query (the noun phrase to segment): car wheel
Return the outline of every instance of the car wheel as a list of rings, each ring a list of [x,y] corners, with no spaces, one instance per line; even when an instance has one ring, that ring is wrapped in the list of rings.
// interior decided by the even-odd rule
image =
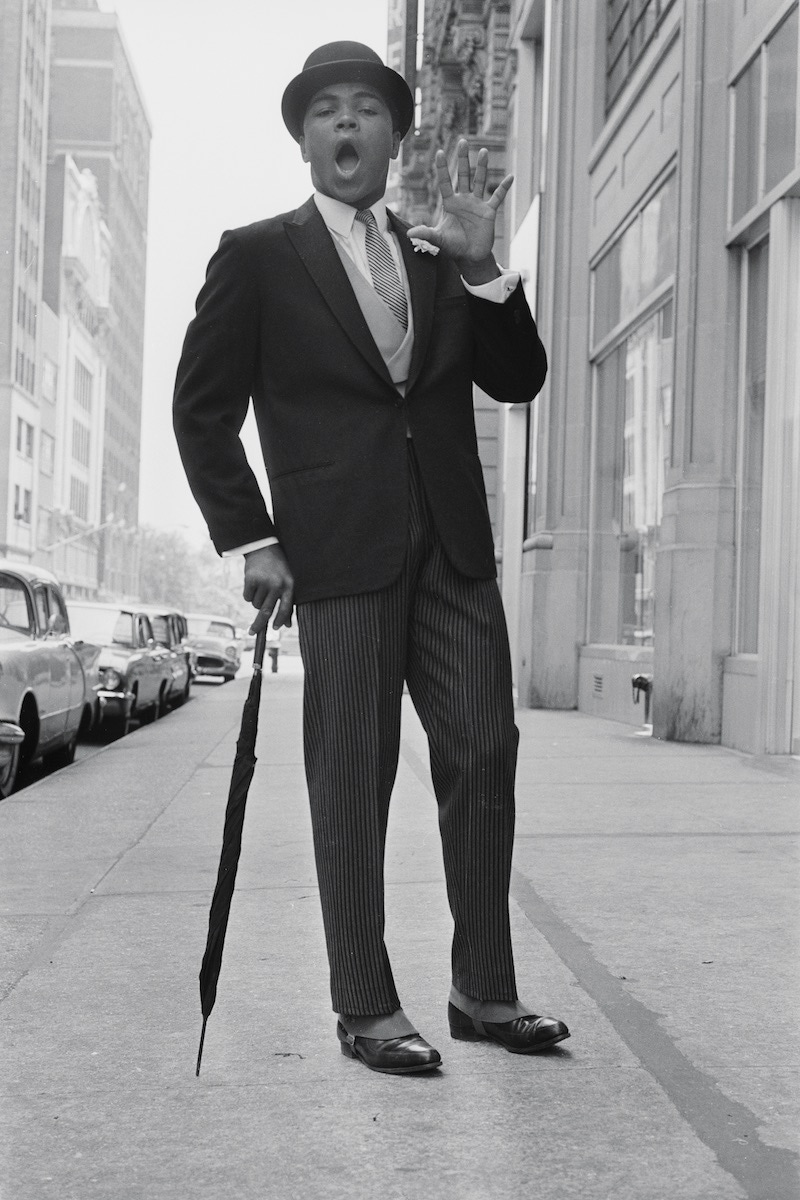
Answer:
[[[0,799],[7,798],[14,790],[17,780],[19,768],[21,745],[16,745],[11,748],[9,759],[0,770]]]
[[[76,750],[77,734],[67,744],[45,756],[45,761],[48,768],[55,770],[71,765],[74,761]]]
[[[223,677],[223,683],[228,683],[232,681],[235,677],[235,673],[225,673]]]

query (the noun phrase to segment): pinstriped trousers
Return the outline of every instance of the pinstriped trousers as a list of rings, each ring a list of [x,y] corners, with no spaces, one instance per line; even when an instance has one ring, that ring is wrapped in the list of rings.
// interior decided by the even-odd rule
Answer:
[[[514,827],[514,782],[518,737],[514,721],[510,662],[505,619],[496,582],[463,577],[449,564],[436,534],[410,439],[408,551],[401,575],[392,585],[376,592],[311,601],[297,607],[304,676],[304,746],[316,864],[331,977],[332,1006],[335,1012],[351,1015],[390,1014],[400,1006],[384,941],[384,851],[390,798],[398,763],[401,707],[404,679],[429,741],[432,780],[437,801],[449,905],[454,921],[452,981],[459,990],[477,999],[515,1000],[517,995],[509,926],[508,897]]]

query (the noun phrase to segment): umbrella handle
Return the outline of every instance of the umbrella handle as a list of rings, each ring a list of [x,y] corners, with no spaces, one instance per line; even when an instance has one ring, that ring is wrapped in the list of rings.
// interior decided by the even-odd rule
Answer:
[[[265,652],[267,633],[266,626],[258,632],[256,637],[256,641],[254,650],[253,667],[254,672],[261,672],[263,664],[263,660]]]

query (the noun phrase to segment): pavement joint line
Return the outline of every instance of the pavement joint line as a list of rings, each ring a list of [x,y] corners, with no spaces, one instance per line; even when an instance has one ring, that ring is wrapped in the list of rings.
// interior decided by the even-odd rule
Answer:
[[[709,1074],[695,1067],[660,1024],[656,1013],[634,998],[594,955],[589,943],[580,938],[537,893],[528,879],[517,869],[513,868],[511,894],[532,926],[537,929],[615,1030],[697,1136],[713,1152],[720,1166],[744,1188],[749,1200],[788,1200],[797,1195],[797,1155],[791,1150],[773,1147],[762,1142],[759,1133],[760,1119],[743,1104],[727,1096]]]
[[[659,1023],[657,1015],[633,997],[594,955],[589,944],[577,935],[537,893],[528,879],[513,867],[511,894],[528,921],[543,937],[644,1068],[701,1141],[712,1151],[718,1162],[745,1190],[749,1200],[789,1200],[797,1195],[797,1155],[790,1150],[772,1147],[762,1142],[758,1130],[762,1122],[749,1108],[728,1097],[708,1074],[693,1065]],[[432,782],[421,758],[405,739],[401,739],[401,755],[422,784],[432,793]]]
[[[558,832],[517,832],[514,839],[572,839],[576,840],[621,839],[658,839],[691,838],[800,838],[800,830],[764,831],[739,831],[709,830],[707,831],[618,831],[576,832],[572,831]]]
[[[186,778],[169,795],[158,811],[134,839],[113,857],[113,861],[105,868],[92,884],[84,888],[71,905],[51,921],[46,932],[7,988],[0,999],[1,1004],[12,995],[19,984],[31,971],[48,960],[69,926],[71,935],[76,920],[80,922],[87,911],[89,902],[93,899],[97,889],[108,876],[131,851],[136,848],[184,788],[196,769],[194,765]],[[32,794],[30,799],[34,803],[39,786],[47,784],[52,777],[48,776],[31,784],[26,790]],[[229,734],[229,728],[209,749],[207,757],[217,749],[220,743]],[[90,762],[94,755],[73,765],[69,769],[80,772],[84,761]],[[112,749],[113,743],[103,749]]]

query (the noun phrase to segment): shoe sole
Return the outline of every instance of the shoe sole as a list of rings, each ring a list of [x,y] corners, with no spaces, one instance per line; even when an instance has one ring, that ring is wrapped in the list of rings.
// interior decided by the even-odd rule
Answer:
[[[357,1061],[376,1073],[394,1074],[408,1074],[419,1073],[441,1067],[443,1062],[434,1062],[418,1066],[400,1067],[382,1067],[374,1066],[363,1058],[346,1043],[340,1043],[341,1052],[344,1056]]]
[[[569,1032],[556,1036],[529,1048],[514,1048],[489,1034],[481,1034],[473,1029],[462,1030],[451,1027],[450,1031],[452,1040],[468,1041],[472,1042],[486,1040],[498,1045],[511,1053],[527,1055],[541,1052],[570,1037]]]

